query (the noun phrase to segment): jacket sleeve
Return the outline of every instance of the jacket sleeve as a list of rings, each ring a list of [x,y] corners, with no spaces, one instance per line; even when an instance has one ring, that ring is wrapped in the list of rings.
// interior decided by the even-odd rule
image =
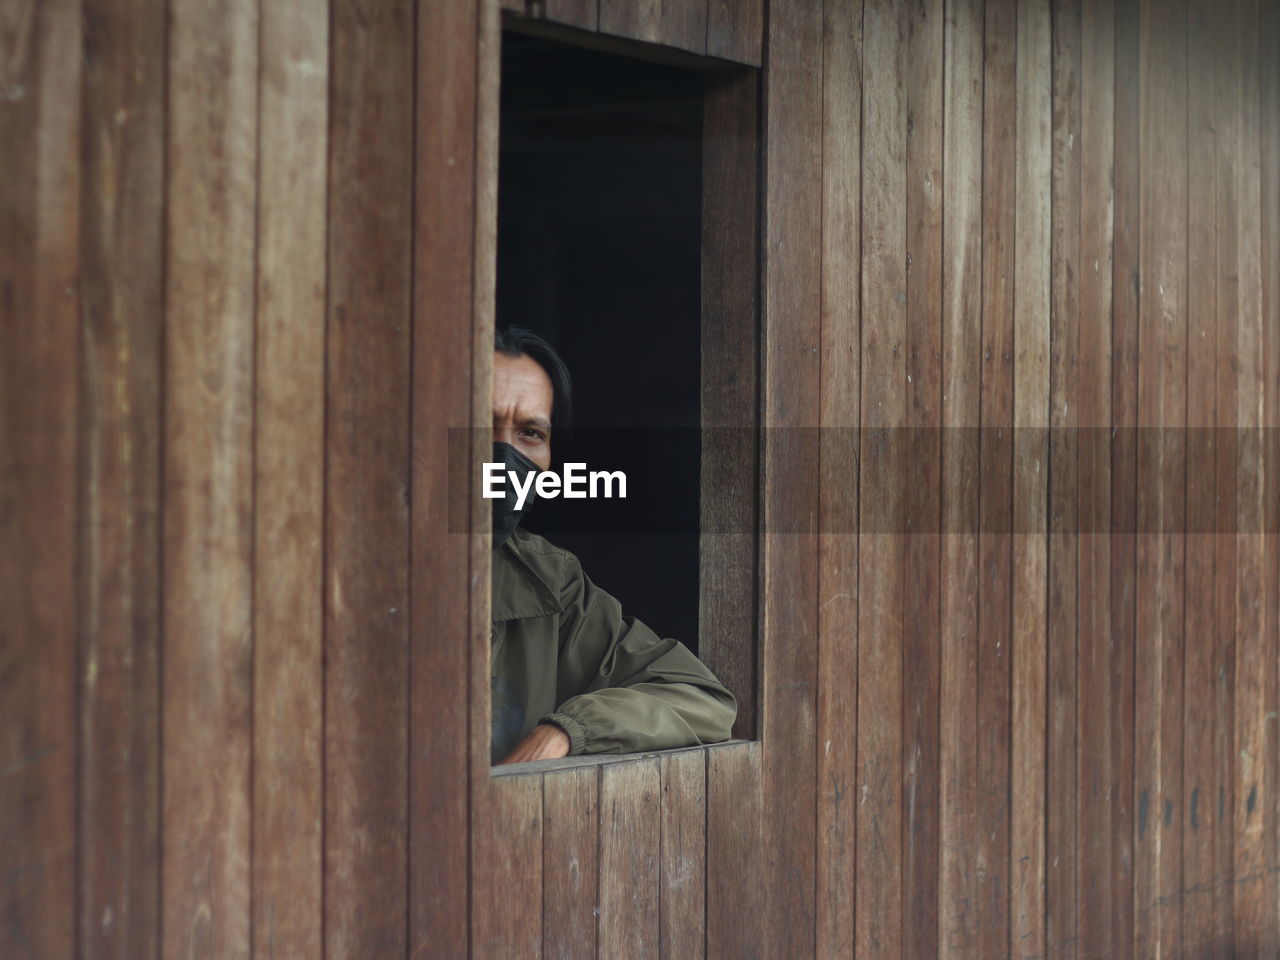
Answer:
[[[576,561],[569,565],[569,575],[562,589],[557,690],[560,707],[544,719],[560,727],[570,736],[570,754],[639,752],[718,742],[728,739],[736,712],[735,698],[690,650],[674,639],[662,639],[638,619],[623,616],[619,601],[590,582]]]

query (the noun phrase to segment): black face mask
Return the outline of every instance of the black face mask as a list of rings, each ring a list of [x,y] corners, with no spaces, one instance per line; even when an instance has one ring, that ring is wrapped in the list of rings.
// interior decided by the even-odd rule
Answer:
[[[493,499],[493,549],[498,549],[506,542],[532,507],[535,497],[534,485],[530,484],[522,509],[516,509],[519,496],[508,474],[513,473],[519,477],[522,487],[529,475],[541,472],[539,467],[510,444],[495,441],[493,461],[503,464],[504,498]]]

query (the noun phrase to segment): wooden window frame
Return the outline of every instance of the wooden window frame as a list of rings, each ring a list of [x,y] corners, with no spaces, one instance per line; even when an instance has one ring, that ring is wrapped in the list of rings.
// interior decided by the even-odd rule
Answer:
[[[759,739],[762,568],[761,563],[762,458],[761,433],[763,403],[761,297],[761,177],[760,68],[744,64],[526,18],[503,11],[501,32],[514,32],[704,73],[701,289],[701,392],[702,456],[699,603],[699,656],[739,699],[732,743]],[[478,81],[476,272],[473,317],[472,413],[481,429],[472,432],[477,452],[490,448],[489,410],[492,379],[496,284],[500,42],[481,57]],[[471,535],[473,624],[491,623],[491,558],[488,502],[479,501],[479,477],[475,467],[466,487],[472,492],[471,512],[478,520]],[[491,646],[474,632],[482,656],[472,656],[470,719],[472,750],[489,750]],[[645,759],[654,753],[574,756],[560,760],[490,767],[490,776],[530,775]]]

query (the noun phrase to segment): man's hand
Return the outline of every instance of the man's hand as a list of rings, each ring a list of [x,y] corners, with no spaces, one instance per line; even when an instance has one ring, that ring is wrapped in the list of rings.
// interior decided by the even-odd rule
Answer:
[[[498,765],[560,758],[568,755],[570,747],[570,740],[567,734],[557,726],[550,724],[538,724]]]

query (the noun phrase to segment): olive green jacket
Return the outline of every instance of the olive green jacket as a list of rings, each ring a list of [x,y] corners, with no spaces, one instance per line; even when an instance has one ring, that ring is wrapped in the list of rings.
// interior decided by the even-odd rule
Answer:
[[[736,711],[735,698],[682,643],[660,638],[641,621],[623,615],[620,602],[587,579],[577,558],[536,535],[518,528],[504,545],[493,552],[492,636],[492,762],[498,761],[540,722],[551,722],[569,734],[571,754],[639,752],[728,740]]]

